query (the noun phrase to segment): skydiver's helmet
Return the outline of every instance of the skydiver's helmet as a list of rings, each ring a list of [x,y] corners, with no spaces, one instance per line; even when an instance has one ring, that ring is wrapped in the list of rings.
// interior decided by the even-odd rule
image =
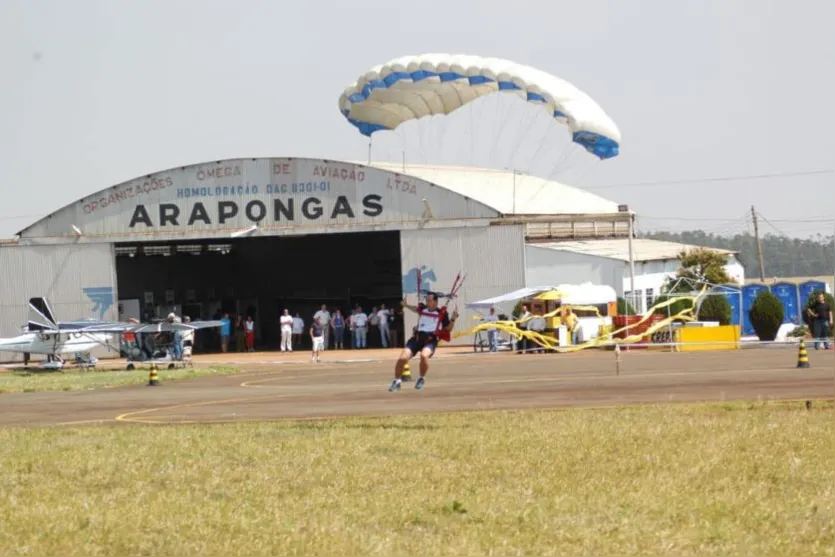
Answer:
[[[170,323],[174,323],[176,321],[176,317],[175,313],[171,312],[172,313],[169,313],[167,317],[167,321]]]

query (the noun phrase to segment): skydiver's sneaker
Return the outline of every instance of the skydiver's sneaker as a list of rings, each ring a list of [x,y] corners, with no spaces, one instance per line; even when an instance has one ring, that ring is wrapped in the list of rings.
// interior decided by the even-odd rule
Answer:
[[[424,386],[424,378],[422,377],[420,377],[417,381],[415,385],[415,389],[420,390],[422,390]]]
[[[392,383],[389,389],[389,392],[395,392],[399,391],[401,387],[401,383],[400,380],[395,379]]]

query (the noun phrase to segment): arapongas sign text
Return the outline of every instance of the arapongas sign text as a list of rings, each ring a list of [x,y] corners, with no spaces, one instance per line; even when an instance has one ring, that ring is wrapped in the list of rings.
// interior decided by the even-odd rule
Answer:
[[[255,199],[245,202],[226,200],[211,202],[198,201],[185,208],[177,203],[161,203],[156,210],[150,210],[143,204],[135,205],[128,227],[144,226],[149,228],[191,226],[200,223],[207,225],[222,225],[235,220],[242,216],[248,221],[256,224],[266,221],[276,223],[293,223],[303,221],[318,221],[324,218],[332,220],[342,217],[356,220],[358,213],[373,219],[383,214],[382,196],[375,194],[367,194],[361,200],[359,206],[354,206],[344,194],[336,197],[327,216],[322,199],[314,196],[273,199],[266,201]]]

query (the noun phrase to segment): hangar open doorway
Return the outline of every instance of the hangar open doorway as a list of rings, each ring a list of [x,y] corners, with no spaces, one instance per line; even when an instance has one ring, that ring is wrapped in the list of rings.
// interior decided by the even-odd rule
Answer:
[[[279,318],[284,308],[301,317],[306,325],[301,348],[310,347],[308,331],[314,313],[325,303],[333,314],[337,308],[346,316],[358,303],[366,313],[383,303],[390,308],[398,308],[402,297],[400,232],[360,232],[280,237],[252,237],[218,240],[116,244],[117,284],[122,318],[134,317],[145,320],[165,317],[170,311],[196,319],[216,319],[227,312],[233,322],[236,315],[251,315],[255,321],[256,349],[278,349],[280,342]],[[195,353],[218,352],[220,348],[219,329],[196,334]],[[393,321],[398,345],[403,343],[402,320]],[[369,329],[369,345],[379,344],[379,334]],[[234,330],[228,350],[237,352],[236,339]],[[344,344],[346,349],[350,343],[350,334],[346,329]]]

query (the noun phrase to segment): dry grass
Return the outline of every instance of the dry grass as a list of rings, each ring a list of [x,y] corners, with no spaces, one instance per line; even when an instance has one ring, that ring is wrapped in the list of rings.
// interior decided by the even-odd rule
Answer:
[[[107,371],[85,370],[51,371],[16,371],[0,373],[0,393],[54,391],[74,391],[143,384],[149,381],[149,370],[138,369],[131,371]],[[158,369],[158,376],[161,381],[169,381],[216,375],[228,375],[238,373],[235,367],[195,367],[184,369]]]
[[[818,555],[835,553],[835,428],[832,409],[806,411],[800,403],[789,405],[664,406],[599,410],[476,413],[388,419],[352,419],[306,423],[0,430],[4,503],[0,508],[0,552],[4,555],[450,555]]]

